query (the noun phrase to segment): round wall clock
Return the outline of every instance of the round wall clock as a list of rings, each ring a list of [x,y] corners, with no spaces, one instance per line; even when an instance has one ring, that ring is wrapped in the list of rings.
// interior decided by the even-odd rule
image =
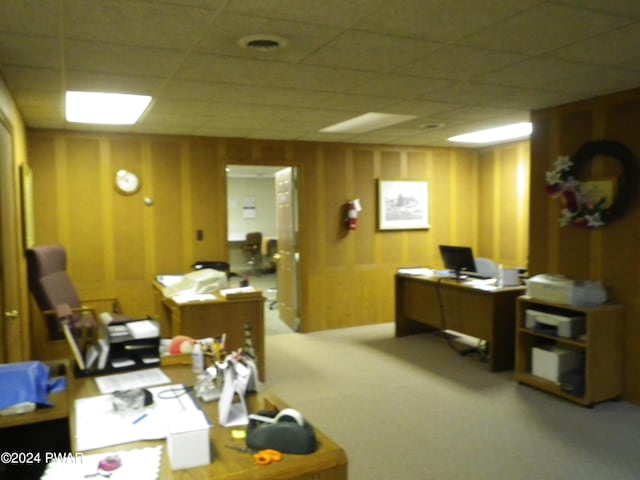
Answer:
[[[141,186],[141,182],[138,176],[134,173],[130,171],[126,170],[119,170],[115,175],[115,187],[118,192],[126,195],[130,195],[135,193],[139,190]]]

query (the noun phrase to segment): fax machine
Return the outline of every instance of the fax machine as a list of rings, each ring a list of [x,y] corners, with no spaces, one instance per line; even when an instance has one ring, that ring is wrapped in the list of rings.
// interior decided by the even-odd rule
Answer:
[[[551,333],[560,337],[571,338],[576,338],[582,335],[586,332],[585,327],[585,316],[569,316],[554,314],[533,309],[525,309],[525,324],[526,328],[541,330],[547,330]]]

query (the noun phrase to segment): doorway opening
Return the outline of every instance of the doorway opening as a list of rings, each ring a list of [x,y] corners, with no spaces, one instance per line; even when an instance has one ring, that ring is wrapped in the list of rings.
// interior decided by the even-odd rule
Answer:
[[[301,323],[299,312],[298,235],[296,169],[289,166],[236,165],[231,163],[227,168],[227,230],[230,270],[238,280],[245,280],[260,289],[265,297],[265,334],[272,335],[299,331]],[[253,246],[255,238],[247,238],[247,234],[259,234],[259,247]]]

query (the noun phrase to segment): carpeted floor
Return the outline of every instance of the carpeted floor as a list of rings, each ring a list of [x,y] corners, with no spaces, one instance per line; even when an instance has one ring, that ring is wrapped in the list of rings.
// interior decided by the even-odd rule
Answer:
[[[275,392],[343,447],[349,458],[350,480],[377,480],[428,479],[443,480],[596,479],[637,480],[640,476],[640,407],[623,401],[601,403],[590,410],[512,381],[513,372],[491,373],[479,359],[457,355],[442,338],[427,334],[395,339],[393,323],[305,334],[292,333],[268,336],[266,342],[267,381],[264,388]]]
[[[263,274],[259,276],[252,276],[249,281],[254,287],[260,289],[265,297],[265,307],[264,311],[265,327],[265,336],[276,335],[291,333],[294,331],[289,326],[280,319],[277,305],[274,305],[274,308],[270,308],[272,301],[277,300],[277,278],[274,272],[269,274]]]

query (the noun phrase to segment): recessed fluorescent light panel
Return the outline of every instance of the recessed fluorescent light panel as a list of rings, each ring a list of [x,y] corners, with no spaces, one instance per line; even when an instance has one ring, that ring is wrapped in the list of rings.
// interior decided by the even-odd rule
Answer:
[[[414,119],[417,116],[409,115],[394,114],[370,112],[322,129],[321,132],[334,133],[362,133],[389,126]]]
[[[466,143],[475,143],[479,144],[484,143],[493,143],[527,137],[532,133],[532,124],[528,122],[514,124],[465,134],[448,138],[448,141]]]
[[[102,124],[127,125],[136,123],[151,101],[151,96],[111,93],[67,91],[66,96],[66,118],[68,122]]]

